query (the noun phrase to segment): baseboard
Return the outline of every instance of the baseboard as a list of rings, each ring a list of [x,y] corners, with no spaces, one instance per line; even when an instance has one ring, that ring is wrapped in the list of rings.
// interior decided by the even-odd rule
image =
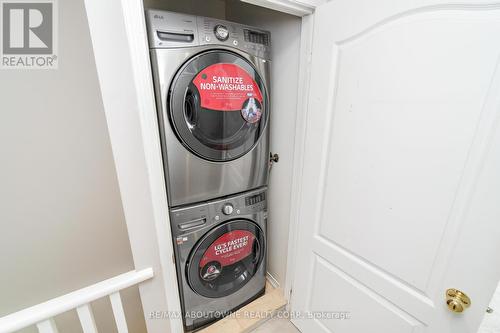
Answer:
[[[267,281],[274,287],[272,288],[276,288],[276,289],[280,288],[280,284],[274,276],[269,272],[267,272],[266,277]]]

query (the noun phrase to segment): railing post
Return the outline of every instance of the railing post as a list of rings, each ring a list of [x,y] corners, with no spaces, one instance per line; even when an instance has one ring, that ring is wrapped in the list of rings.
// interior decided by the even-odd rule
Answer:
[[[38,329],[39,333],[58,333],[58,330],[56,326],[55,322],[53,318],[52,318],[50,319],[49,319],[39,323],[36,325]]]
[[[97,329],[90,304],[86,304],[77,308],[77,312],[81,323],[82,328],[84,333],[98,333]]]
[[[119,333],[128,333],[128,331],[125,314],[124,311],[121,299],[120,292],[115,292],[109,296],[111,303],[112,308],[115,319],[116,325]]]

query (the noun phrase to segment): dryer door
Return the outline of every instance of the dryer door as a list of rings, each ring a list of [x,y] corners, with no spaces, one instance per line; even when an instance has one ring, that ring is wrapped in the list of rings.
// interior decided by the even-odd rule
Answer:
[[[253,65],[241,56],[228,51],[217,50],[204,52],[188,60],[175,76],[169,91],[169,113],[171,122],[178,137],[182,144],[196,155],[207,160],[221,162],[235,159],[245,154],[254,147],[264,132],[268,117],[268,99],[264,83]]]
[[[244,286],[256,273],[265,256],[265,238],[262,230],[255,222],[240,219],[227,222],[214,228],[205,235],[193,249],[186,264],[186,273],[190,287],[197,293],[203,296],[213,298],[223,297],[235,292]]]

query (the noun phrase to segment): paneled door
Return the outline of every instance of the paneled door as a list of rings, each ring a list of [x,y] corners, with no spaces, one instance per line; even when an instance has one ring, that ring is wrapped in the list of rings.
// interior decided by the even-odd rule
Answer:
[[[437,333],[475,333],[500,276],[500,10],[500,1],[383,0],[334,0],[318,7],[314,15],[314,30],[304,163],[302,172],[298,237],[291,305],[293,323],[304,333],[330,332],[341,333],[399,333],[414,332]]]

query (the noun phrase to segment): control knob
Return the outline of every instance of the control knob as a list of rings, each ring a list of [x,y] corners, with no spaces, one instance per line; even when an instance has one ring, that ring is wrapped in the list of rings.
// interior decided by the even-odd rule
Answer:
[[[233,205],[229,204],[225,204],[222,209],[222,212],[226,215],[231,215],[233,213],[234,209]]]
[[[217,39],[221,41],[226,41],[229,37],[229,32],[227,27],[223,25],[219,24],[214,27],[214,33]]]

